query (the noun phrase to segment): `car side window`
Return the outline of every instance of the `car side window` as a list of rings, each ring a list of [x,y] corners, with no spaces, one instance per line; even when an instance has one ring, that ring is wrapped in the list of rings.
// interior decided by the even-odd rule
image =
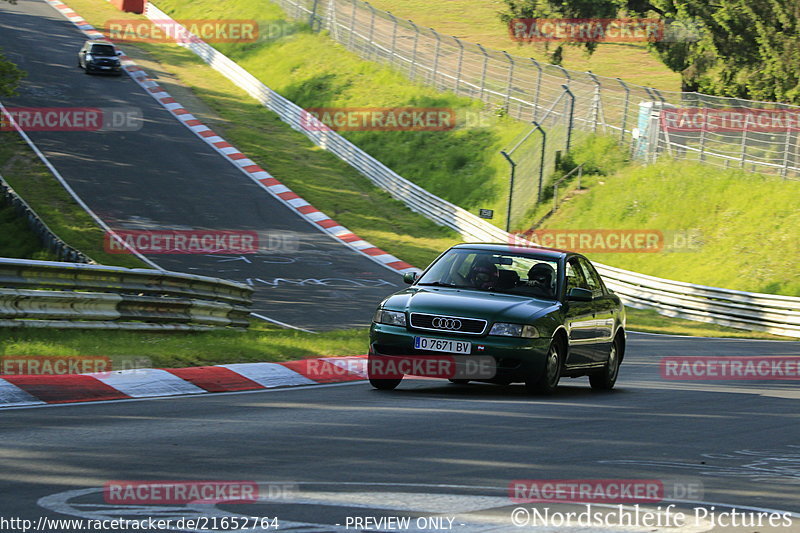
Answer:
[[[603,292],[603,285],[598,274],[592,265],[587,260],[580,258],[578,262],[586,280],[587,286],[593,293],[594,297],[602,296]]]
[[[582,269],[577,262],[577,258],[573,258],[566,264],[566,288],[567,292],[573,288],[582,288],[591,290],[584,276]]]

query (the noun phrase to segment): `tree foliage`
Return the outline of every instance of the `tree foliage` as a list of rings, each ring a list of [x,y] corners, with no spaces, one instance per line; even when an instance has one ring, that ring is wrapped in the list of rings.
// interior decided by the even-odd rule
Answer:
[[[17,87],[24,74],[15,64],[7,60],[0,50],[0,97],[5,97],[14,95]],[[12,4],[16,4],[16,0],[0,0]]]
[[[701,29],[696,38],[677,42],[655,42],[648,45],[670,69],[681,74],[683,89],[724,96],[800,104],[800,2],[795,0],[518,0],[504,0],[508,9],[501,16],[506,21],[516,18],[597,18],[636,17],[659,18],[665,21],[677,21],[687,27],[697,27]],[[560,43],[552,53],[552,60],[558,62],[564,46]],[[598,43],[579,43],[591,54],[597,48]]]

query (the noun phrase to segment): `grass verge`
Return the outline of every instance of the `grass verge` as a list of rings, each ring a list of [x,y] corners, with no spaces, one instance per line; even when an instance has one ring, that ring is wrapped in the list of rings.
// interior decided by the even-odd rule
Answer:
[[[272,327],[263,323],[254,321],[250,329],[244,332],[230,331],[198,332],[164,332],[160,333],[142,332],[0,328],[0,356],[40,355],[47,356],[95,356],[148,358],[148,366],[167,368],[269,361],[285,361],[313,357],[337,355],[358,355],[367,353],[368,341],[368,329],[362,329],[326,332],[314,334]]]

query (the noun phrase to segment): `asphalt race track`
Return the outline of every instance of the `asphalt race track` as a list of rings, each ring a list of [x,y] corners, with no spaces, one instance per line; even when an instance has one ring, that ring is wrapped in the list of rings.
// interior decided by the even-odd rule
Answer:
[[[121,77],[87,76],[77,66],[77,52],[86,38],[68,21],[42,0],[20,0],[16,6],[0,2],[0,46],[28,75],[20,89],[20,96],[4,100],[6,107],[58,107],[133,108],[141,113],[143,127],[137,131],[41,131],[28,134],[83,200],[111,227],[129,229],[255,230],[287,239],[296,246],[253,255],[152,255],[148,257],[162,268],[247,282],[256,288],[254,312],[295,326],[315,330],[367,325],[378,302],[403,284],[400,275],[362,256],[310,225],[264,191],[179,122],[124,73]]]
[[[455,385],[435,380],[403,382],[395,392],[378,392],[364,382],[250,393],[11,410],[2,413],[0,487],[2,516],[24,518],[144,518],[277,516],[282,530],[311,532],[391,529],[353,527],[355,518],[412,518],[411,531],[608,531],[601,529],[513,527],[510,515],[519,506],[509,500],[507,488],[512,480],[614,479],[679,480],[697,491],[678,506],[691,516],[695,507],[728,512],[723,503],[740,508],[800,512],[800,432],[797,382],[761,381],[718,382],[664,381],[658,372],[661,355],[799,355],[798,343],[696,339],[629,334],[629,355],[622,367],[617,389],[610,393],[593,393],[584,378],[566,382],[552,398],[528,397],[521,386]],[[277,496],[254,504],[130,505],[105,503],[101,489],[111,480],[202,480],[271,482]],[[800,514],[789,527],[712,528],[706,518],[698,527],[626,529],[632,531],[800,532]],[[450,528],[431,527],[430,517],[454,520]],[[562,503],[549,505],[553,510],[582,507]]]

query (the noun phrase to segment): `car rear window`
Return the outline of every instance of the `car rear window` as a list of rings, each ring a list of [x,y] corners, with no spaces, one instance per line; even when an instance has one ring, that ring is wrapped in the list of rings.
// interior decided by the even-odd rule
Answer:
[[[115,50],[113,46],[107,45],[92,45],[91,54],[99,56],[106,57],[115,56]]]

